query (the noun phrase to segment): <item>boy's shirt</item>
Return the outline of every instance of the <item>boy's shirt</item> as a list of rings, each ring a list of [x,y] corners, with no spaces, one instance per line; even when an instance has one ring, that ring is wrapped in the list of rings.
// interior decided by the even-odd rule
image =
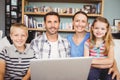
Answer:
[[[29,45],[26,45],[26,48],[24,52],[22,53],[18,51],[14,45],[10,45],[12,46],[5,47],[2,51],[1,53],[0,51],[0,59],[5,60],[6,66],[5,78],[3,79],[7,80],[11,80],[20,79],[21,80],[25,75],[29,67],[31,58],[32,59],[35,59],[35,55],[33,50],[29,48]]]

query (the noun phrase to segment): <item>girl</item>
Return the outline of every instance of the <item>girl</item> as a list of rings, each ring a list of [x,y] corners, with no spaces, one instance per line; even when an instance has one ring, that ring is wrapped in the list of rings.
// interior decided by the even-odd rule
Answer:
[[[114,58],[114,51],[112,37],[111,33],[111,29],[109,25],[109,23],[107,19],[103,17],[99,17],[95,19],[92,25],[90,35],[90,39],[85,42],[84,49],[84,56],[91,56],[96,58],[93,58],[93,59],[90,72],[88,78],[88,80],[99,80],[97,79],[104,80],[112,80],[112,79],[111,75],[108,75],[109,68],[111,68],[113,64]]]

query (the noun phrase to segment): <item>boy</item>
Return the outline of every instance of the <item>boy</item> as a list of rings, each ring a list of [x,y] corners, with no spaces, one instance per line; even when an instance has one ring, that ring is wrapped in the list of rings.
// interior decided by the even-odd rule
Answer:
[[[29,70],[28,71],[30,60],[35,58],[34,55],[33,51],[29,48],[29,45],[25,44],[28,37],[28,30],[26,26],[25,25],[16,23],[17,24],[12,25],[10,29],[10,37],[13,43],[13,45],[5,47],[2,51],[1,53],[0,51],[0,80],[17,80],[15,79],[19,80],[17,79],[22,80],[28,80],[30,75]]]

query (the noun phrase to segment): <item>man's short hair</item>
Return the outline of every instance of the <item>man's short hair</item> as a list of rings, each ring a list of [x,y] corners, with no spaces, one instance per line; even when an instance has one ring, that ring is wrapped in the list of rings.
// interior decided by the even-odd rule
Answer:
[[[60,17],[58,13],[56,12],[50,12],[46,13],[46,15],[44,16],[44,20],[46,23],[46,17],[49,15],[54,15],[58,17],[59,23],[60,21]]]

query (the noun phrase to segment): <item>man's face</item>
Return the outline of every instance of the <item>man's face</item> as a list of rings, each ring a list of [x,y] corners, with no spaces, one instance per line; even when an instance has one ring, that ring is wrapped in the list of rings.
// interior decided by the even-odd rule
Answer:
[[[58,17],[54,15],[48,15],[46,18],[46,22],[44,23],[46,30],[47,33],[51,35],[53,35],[57,33],[58,33],[58,31],[60,23]]]

